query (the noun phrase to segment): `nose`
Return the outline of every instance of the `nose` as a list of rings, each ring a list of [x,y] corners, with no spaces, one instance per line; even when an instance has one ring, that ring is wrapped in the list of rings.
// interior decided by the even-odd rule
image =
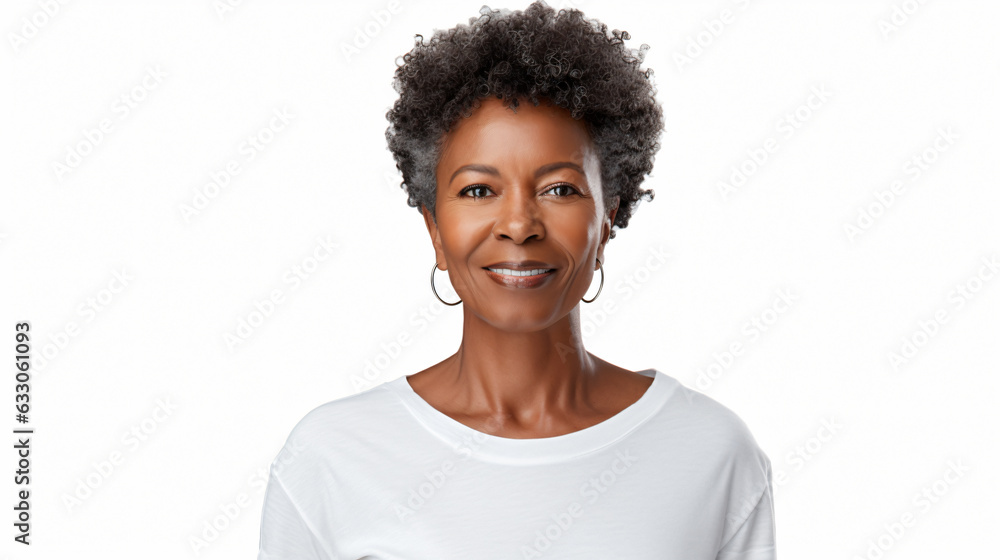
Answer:
[[[499,214],[496,218],[493,230],[494,235],[498,240],[508,238],[517,244],[521,244],[533,237],[537,239],[543,239],[545,235],[542,210],[539,205],[532,186],[507,188],[508,196],[505,196],[501,204],[497,206]]]

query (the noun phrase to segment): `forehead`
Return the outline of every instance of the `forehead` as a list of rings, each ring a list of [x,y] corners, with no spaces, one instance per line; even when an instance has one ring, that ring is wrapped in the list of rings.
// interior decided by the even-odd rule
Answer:
[[[475,163],[491,163],[484,159],[503,159],[524,161],[531,164],[555,158],[581,163],[593,157],[591,140],[585,124],[582,120],[573,119],[568,110],[549,104],[544,98],[537,107],[528,100],[521,100],[516,113],[499,99],[491,97],[481,100],[481,106],[475,109],[470,117],[460,119],[445,136],[439,171],[469,163],[471,159],[483,159]]]

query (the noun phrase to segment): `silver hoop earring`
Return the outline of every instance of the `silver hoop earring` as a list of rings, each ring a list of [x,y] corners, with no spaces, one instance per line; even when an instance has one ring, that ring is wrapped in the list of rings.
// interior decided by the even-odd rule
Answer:
[[[432,269],[431,280],[431,284],[432,290],[434,294],[440,301],[446,305],[453,306],[458,304],[462,302],[462,300],[452,303],[446,302],[440,297],[436,290],[434,282],[434,276],[436,271],[438,267],[438,263],[435,262]]]
[[[604,274],[603,265],[601,261],[597,260],[600,268],[601,276],[601,280],[597,294],[589,300],[582,298],[582,302],[583,301],[587,303],[590,303],[597,299],[603,287],[604,279]]]

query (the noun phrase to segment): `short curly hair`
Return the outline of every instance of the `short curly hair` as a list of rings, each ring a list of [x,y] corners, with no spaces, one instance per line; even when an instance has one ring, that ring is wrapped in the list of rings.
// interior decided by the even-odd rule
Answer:
[[[569,111],[573,119],[583,119],[599,157],[605,206],[609,212],[615,197],[620,197],[614,225],[625,229],[640,198],[652,201],[654,190],[639,188],[646,174],[651,172],[663,124],[662,110],[656,101],[651,69],[639,70],[649,45],[643,43],[638,50],[625,48],[628,32],[615,29],[608,35],[607,26],[575,9],[561,9],[557,13],[543,1],[535,1],[523,11],[480,9],[480,16],[449,30],[436,30],[428,43],[417,33],[413,49],[398,59],[392,86],[400,95],[386,115],[390,124],[385,133],[389,148],[404,179],[400,186],[408,195],[408,205],[417,208],[426,207],[435,221],[436,169],[445,135],[460,118],[470,116],[482,99],[494,95],[515,111],[522,97],[538,106],[542,97]]]

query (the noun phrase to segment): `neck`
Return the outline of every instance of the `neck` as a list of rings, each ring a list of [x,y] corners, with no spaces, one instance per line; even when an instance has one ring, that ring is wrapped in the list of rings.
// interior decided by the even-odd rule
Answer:
[[[590,392],[603,361],[586,351],[583,346],[579,325],[579,306],[561,319],[539,331],[519,331],[508,327],[501,329],[466,311],[461,345],[455,354],[441,363],[440,383],[448,388],[449,402],[472,415],[503,420],[513,419],[519,424],[530,424],[555,412],[589,407],[591,401]]]

